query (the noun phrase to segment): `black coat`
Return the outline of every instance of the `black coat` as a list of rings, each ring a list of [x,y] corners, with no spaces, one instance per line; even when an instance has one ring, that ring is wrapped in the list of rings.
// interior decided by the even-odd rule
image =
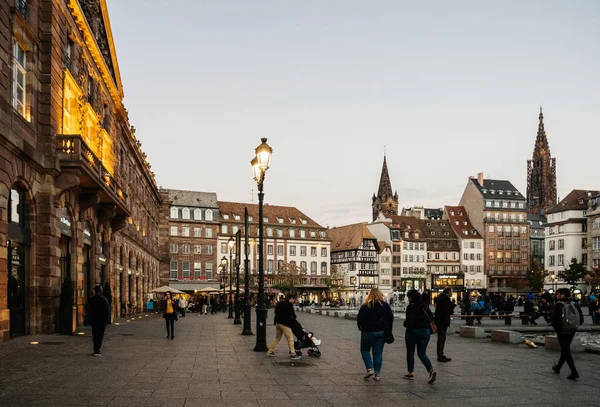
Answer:
[[[406,319],[404,322],[404,326],[408,329],[430,329],[430,322],[434,317],[428,307],[424,304],[411,303],[407,306],[406,311]]]
[[[292,304],[287,300],[283,300],[277,303],[274,313],[274,324],[279,324],[284,325],[291,328],[294,320],[296,320],[296,315]]]
[[[374,308],[366,304],[362,305],[357,316],[357,325],[359,330],[363,332],[379,332],[384,330],[384,324],[390,329],[392,329],[394,317],[393,312],[388,304],[385,301],[381,303],[375,302]]]
[[[107,299],[100,295],[95,295],[89,299],[89,303],[90,323],[93,325],[105,325],[110,322],[110,307]]]
[[[552,326],[555,330],[557,334],[563,333],[562,324],[562,313],[564,305],[562,301],[557,301],[554,306],[552,313],[551,320]],[[581,309],[579,305],[575,304],[580,316],[580,326],[584,321],[584,317]],[[570,300],[565,300],[564,302],[570,303]]]
[[[450,299],[446,294],[442,293],[437,298],[436,306],[435,311],[435,323],[437,326],[446,327],[450,326],[451,319],[451,315],[453,314],[455,306]]]

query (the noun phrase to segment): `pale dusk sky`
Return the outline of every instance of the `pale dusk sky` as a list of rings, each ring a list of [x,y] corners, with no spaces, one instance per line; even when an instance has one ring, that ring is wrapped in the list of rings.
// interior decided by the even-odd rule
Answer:
[[[265,183],[266,203],[295,206],[322,225],[334,226],[371,220],[371,196],[377,190],[385,146],[393,189],[398,190],[401,207],[420,205],[435,207],[458,204],[469,176],[484,171],[486,178],[509,179],[524,195],[526,191],[526,162],[533,152],[540,104],[544,107],[545,125],[552,153],[557,159],[558,197],[563,197],[573,188],[600,189],[598,171],[600,92],[600,2],[592,0],[453,1],[259,0],[107,0],[125,95],[125,104],[161,187],[216,192],[222,201],[258,202],[249,162],[262,136],[275,149]]]

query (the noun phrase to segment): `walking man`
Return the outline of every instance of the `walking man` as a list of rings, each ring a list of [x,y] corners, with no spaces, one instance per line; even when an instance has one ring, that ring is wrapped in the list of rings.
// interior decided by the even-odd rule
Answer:
[[[435,311],[435,324],[437,328],[437,360],[440,362],[450,362],[451,358],[446,357],[444,353],[447,331],[450,325],[451,320],[451,316],[453,313],[455,305],[451,300],[452,291],[450,287],[446,287],[437,299]]]
[[[279,343],[283,335],[287,338],[289,354],[292,360],[297,360],[302,357],[296,355],[294,344],[294,335],[291,328],[293,323],[296,319],[296,315],[293,306],[295,299],[292,295],[288,294],[285,299],[278,302],[274,312],[274,322],[276,326],[276,335],[271,345],[268,350],[267,354],[270,358],[275,356],[275,349]]]
[[[94,352],[94,356],[101,356],[101,347],[105,331],[105,327],[108,322],[110,322],[110,306],[107,299],[102,296],[102,288],[99,284],[94,287],[95,295],[89,299],[90,322],[92,327],[92,331]]]
[[[556,332],[558,341],[561,349],[561,355],[558,363],[551,368],[558,375],[565,361],[572,372],[567,378],[573,380],[578,379],[579,375],[576,369],[573,358],[571,354],[570,346],[578,326],[582,324],[584,320],[583,314],[579,306],[572,302],[569,288],[562,288],[556,291],[557,302],[554,307],[552,315],[552,325]],[[573,305],[577,312],[573,311]],[[574,318],[578,318],[578,323]]]

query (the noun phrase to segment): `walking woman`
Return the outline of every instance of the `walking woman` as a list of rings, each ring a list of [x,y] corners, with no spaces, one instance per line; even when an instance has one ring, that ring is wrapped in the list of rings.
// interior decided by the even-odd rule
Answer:
[[[172,298],[171,292],[167,292],[162,302],[163,316],[166,322],[167,338],[174,339],[174,323],[176,316],[176,307],[175,302]]]
[[[366,380],[374,376],[374,380],[379,381],[383,359],[384,337],[384,326],[392,330],[394,316],[390,306],[384,301],[384,297],[381,291],[374,287],[370,292],[360,309],[357,318],[357,322],[358,328],[361,332],[361,338],[360,349],[367,373],[364,377]]]
[[[431,321],[433,321],[433,316],[429,308],[422,303],[422,298],[418,291],[410,290],[407,295],[409,298],[409,304],[406,310],[406,319],[404,323],[406,330],[405,339],[407,356],[408,374],[402,376],[408,380],[414,380],[414,367],[415,357],[414,359],[415,346],[419,358],[426,368],[429,375],[428,383],[431,384],[435,382],[437,374],[433,368],[431,362],[426,353],[427,346],[430,340],[430,333]]]

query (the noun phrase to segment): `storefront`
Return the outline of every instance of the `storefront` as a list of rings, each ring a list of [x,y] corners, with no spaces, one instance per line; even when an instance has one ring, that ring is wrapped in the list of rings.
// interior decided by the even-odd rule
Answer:
[[[431,275],[431,284],[432,288],[431,293],[432,301],[442,292],[444,288],[449,287],[452,289],[452,298],[458,301],[458,294],[464,291],[464,274],[460,273],[461,274],[451,274]]]
[[[411,290],[416,290],[421,291],[425,289],[426,282],[426,278],[402,278],[401,281],[401,292],[406,293]]]

